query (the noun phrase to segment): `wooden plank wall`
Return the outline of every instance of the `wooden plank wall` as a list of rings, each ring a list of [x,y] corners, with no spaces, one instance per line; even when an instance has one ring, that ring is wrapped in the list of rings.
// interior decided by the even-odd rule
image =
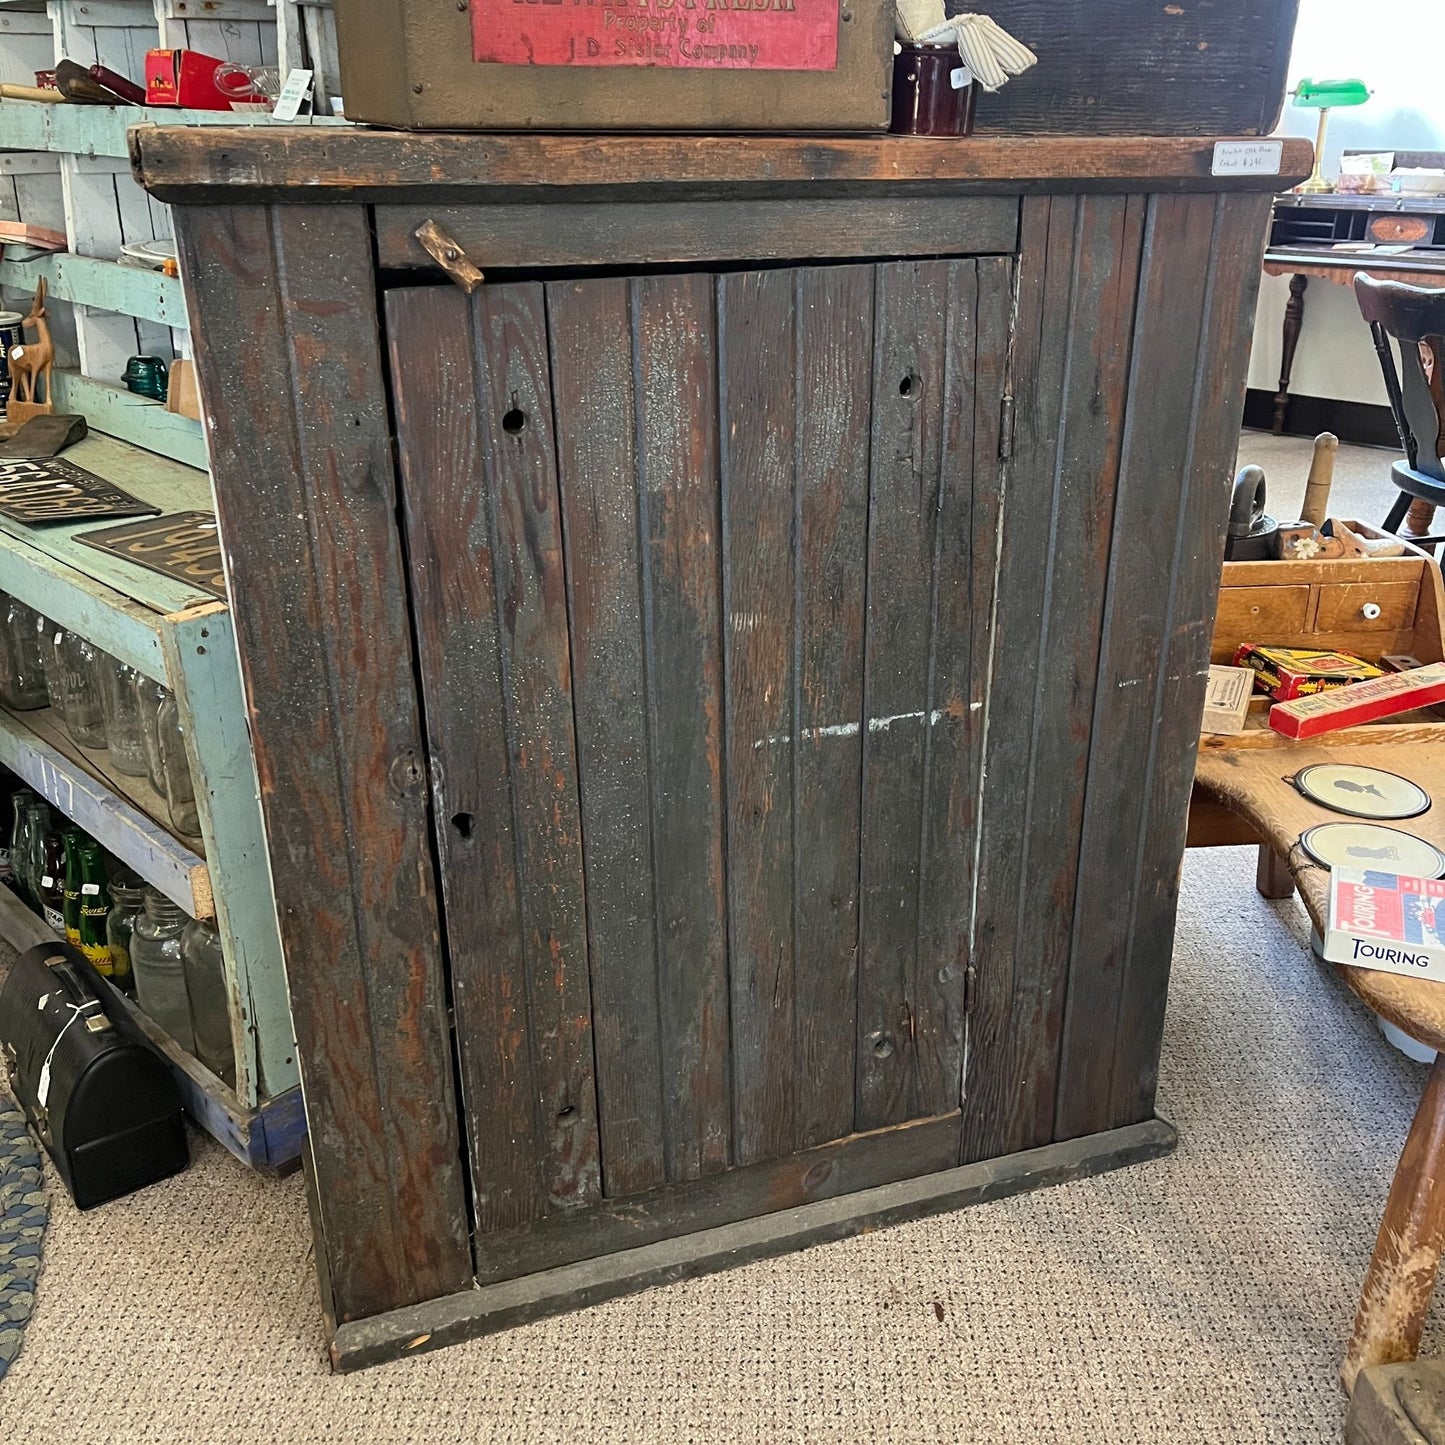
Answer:
[[[1145,200],[1137,196],[1029,198],[1025,203],[1012,383],[1018,425],[1004,495],[998,506],[999,559],[974,956],[978,985],[970,1029],[964,1158],[985,1158],[1047,1143],[1053,1138],[1059,1048],[1072,949],[1072,927],[1105,582],[1107,576]]]
[[[958,1111],[982,693],[974,668],[975,614],[988,614],[996,543],[973,509],[996,507],[999,403],[1006,355],[1010,262],[968,260],[492,285],[469,302],[452,287],[390,292],[388,311],[414,600],[437,794],[443,887],[480,1227],[488,1230],[785,1156],[863,1131]]]
[[[226,552],[304,1087],[319,1216],[313,1221],[331,1285],[334,1319],[352,1319],[466,1288],[472,1277],[416,693],[367,224],[360,207],[186,208],[176,219],[188,300],[208,322],[197,335],[196,360],[208,407],[219,520]]]
[[[186,210],[182,230],[187,280],[210,318],[198,361],[210,397],[222,527],[233,542],[236,608],[311,1121],[320,1226],[340,1319],[466,1288],[472,1273],[420,752],[427,748],[477,1227],[507,1241],[508,1257],[479,1260],[487,1278],[812,1196],[954,1161],[983,1158],[1129,1123],[1151,1114],[1192,757],[1267,196],[1078,195],[1026,200],[1020,258],[815,266],[719,276],[673,274],[391,291],[387,300],[412,612],[396,519],[364,212],[341,206]],[[294,409],[267,407],[264,446],[246,421],[285,376],[299,389]],[[999,397],[1009,387],[1018,417],[1012,457],[1001,469]]]
[[[1136,1121],[1152,1114],[1190,789],[1222,555],[1228,496],[1243,405],[1243,378],[1269,202],[1255,195],[1151,196],[1145,221],[1110,541],[1072,929],[1072,959],[1058,1069],[1055,1138],[1067,1138]]]

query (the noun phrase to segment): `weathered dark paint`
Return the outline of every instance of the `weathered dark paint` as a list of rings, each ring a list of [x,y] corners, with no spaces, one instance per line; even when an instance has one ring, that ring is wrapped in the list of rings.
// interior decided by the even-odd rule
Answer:
[[[548,146],[506,137],[451,176],[452,198],[493,204],[530,185],[530,201],[617,208],[626,195],[681,201],[731,176],[798,201],[848,185],[901,208],[926,171],[1023,201],[1018,255],[896,260],[878,231],[862,263],[509,281],[466,298],[450,285],[406,289],[387,300],[405,551],[398,538],[363,210],[309,205],[182,214],[187,280],[204,327],[201,380],[211,403],[223,532],[257,540],[236,552],[237,607],[311,1119],[321,1245],[339,1322],[466,1290],[472,1271],[444,1007],[450,986],[481,1277],[624,1248],[631,1230],[681,1259],[689,1230],[719,1229],[717,1249],[769,1249],[813,1234],[748,1218],[874,1179],[1150,1117],[1203,644],[1207,644],[1223,493],[1214,483],[1237,415],[1266,196],[1206,196],[1207,147],[1154,146],[1159,181],[1089,177],[1078,147],[1059,142],[1049,178],[990,183],[1001,150],[767,141],[635,189],[673,142],[643,144],[629,177],[598,189],[603,139],[528,182],[518,158]],[[670,1274],[597,1258],[556,1298],[528,1275],[470,1320],[484,1328]],[[414,204],[450,153],[444,138],[367,143]],[[189,180],[176,151],[170,185],[255,187],[219,140]],[[930,721],[914,744],[867,726],[886,698]],[[265,397],[290,377],[300,397],[282,432]],[[886,1024],[904,1045],[883,1059],[856,1046]],[[306,197],[388,187],[380,171]],[[1118,787],[1119,758],[1138,759],[1136,788]],[[437,948],[440,877],[449,976]],[[1011,391],[1018,434],[1000,421]]]
[[[327,1257],[336,1319],[344,1321],[464,1286],[471,1269],[441,966],[420,727],[395,508],[395,495],[365,213],[358,208],[237,208],[185,212],[175,222],[190,302],[207,323],[196,332],[196,359],[210,407],[210,440],[239,641],[299,1049],[320,1214],[314,1222]],[[248,397],[264,404],[264,419],[250,417]]]

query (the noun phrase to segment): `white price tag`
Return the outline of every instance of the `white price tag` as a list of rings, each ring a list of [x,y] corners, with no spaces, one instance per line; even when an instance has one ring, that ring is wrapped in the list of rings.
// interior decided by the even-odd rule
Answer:
[[[952,70],[950,74],[950,83],[952,88],[956,90],[964,88],[973,82],[973,77],[967,66],[960,66]]]
[[[89,896],[94,896],[100,894],[100,885],[93,882],[82,884],[81,891],[82,895]]]
[[[1282,141],[1265,139],[1256,141],[1219,141],[1214,144],[1211,174],[1215,176],[1254,175],[1278,175],[1281,169]]]
[[[313,73],[311,69],[293,68],[288,74],[272,112],[273,118],[287,122],[295,120],[303,103],[311,90]]]

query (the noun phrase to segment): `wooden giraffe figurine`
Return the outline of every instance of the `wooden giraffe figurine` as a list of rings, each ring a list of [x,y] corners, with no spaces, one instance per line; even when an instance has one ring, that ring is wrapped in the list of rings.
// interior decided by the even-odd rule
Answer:
[[[29,314],[22,321],[22,329],[36,332],[36,340],[11,347],[8,358],[12,387],[7,416],[12,421],[24,422],[34,415],[53,412],[51,374],[54,358],[54,347],[46,315],[45,300],[48,284],[43,276],[39,281]],[[40,381],[43,381],[44,400],[39,399]]]

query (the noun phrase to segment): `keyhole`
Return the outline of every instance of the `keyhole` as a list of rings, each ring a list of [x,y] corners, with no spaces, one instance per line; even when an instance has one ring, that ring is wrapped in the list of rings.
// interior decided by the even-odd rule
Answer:
[[[474,817],[470,812],[458,812],[451,818],[452,824],[460,836],[464,838],[471,838],[473,829]]]
[[[921,394],[921,379],[915,374],[910,373],[903,378],[899,385],[899,395],[907,399],[915,399]]]
[[[513,407],[505,413],[502,419],[503,430],[510,435],[517,435],[521,433],[527,424],[527,414],[517,407]]]

